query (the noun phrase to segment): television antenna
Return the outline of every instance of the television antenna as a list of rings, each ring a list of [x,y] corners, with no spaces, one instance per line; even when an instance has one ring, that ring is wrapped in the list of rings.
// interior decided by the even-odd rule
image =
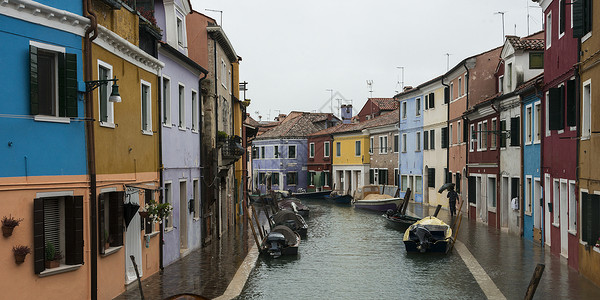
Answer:
[[[372,98],[373,88],[372,90],[373,80],[366,80],[367,85],[369,90],[370,96],[370,98]]]
[[[223,12],[222,10],[206,9],[205,10],[205,11],[218,12],[220,13],[220,22],[219,24],[222,28],[222,18]]]

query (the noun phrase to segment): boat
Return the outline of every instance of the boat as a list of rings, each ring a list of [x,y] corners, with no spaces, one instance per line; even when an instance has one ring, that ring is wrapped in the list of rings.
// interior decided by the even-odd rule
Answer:
[[[332,194],[330,195],[325,197],[326,200],[337,204],[351,204],[353,197],[350,195],[336,195]]]
[[[422,253],[427,252],[432,252],[447,253],[451,244],[452,238],[452,230],[449,225],[445,223],[441,220],[434,216],[429,216],[420,220],[409,226],[404,235],[403,240],[407,252],[418,252]]]
[[[307,218],[309,215],[309,208],[305,205],[298,199],[293,197],[288,197],[290,198],[285,198],[277,202],[277,205],[280,210],[289,210],[297,213],[301,215],[302,217]]]
[[[309,192],[297,193],[292,193],[292,197],[295,197],[299,199],[326,199],[326,196],[330,195],[332,191],[330,190],[326,190],[328,191]]]
[[[408,205],[411,193],[410,188],[407,188],[402,204],[395,210],[388,210],[383,216],[389,223],[403,227],[410,225],[422,219],[417,217],[411,216],[406,214],[406,210]]]
[[[275,214],[270,218],[274,226],[283,225],[287,226],[295,232],[299,233],[301,237],[306,237],[307,235],[308,226],[306,222],[302,216],[292,211],[288,210],[281,210]]]
[[[385,198],[383,199],[369,199],[355,200],[353,205],[357,208],[368,209],[383,212],[389,210],[389,209],[396,210],[400,204],[402,200],[401,198]]]
[[[298,249],[301,239],[299,234],[293,231],[289,227],[282,225],[278,225],[273,228],[265,238],[261,246],[261,253],[273,258],[277,258],[283,255],[298,255]]]

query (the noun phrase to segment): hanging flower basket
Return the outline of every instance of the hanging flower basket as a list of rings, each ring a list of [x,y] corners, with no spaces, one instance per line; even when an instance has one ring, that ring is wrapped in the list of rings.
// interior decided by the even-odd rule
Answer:
[[[14,227],[18,226],[23,220],[22,218],[20,219],[16,219],[9,215],[9,217],[4,216],[1,221],[2,225],[2,229],[3,235],[4,237],[8,237],[11,236],[14,229]]]
[[[139,214],[142,218],[147,218],[149,215],[150,214],[146,211],[141,211],[140,209]]]
[[[15,246],[13,247],[13,251],[16,263],[19,264],[23,263],[27,254],[31,253],[31,248],[27,247],[29,246],[20,245],[19,246]]]
[[[157,222],[161,224],[162,224],[163,220],[167,217],[172,210],[172,207],[170,203],[157,203],[156,201],[152,200],[145,204],[144,211],[148,212],[148,216],[152,222]]]
[[[11,236],[14,229],[14,227],[10,227],[2,226],[2,232],[4,237],[7,237]]]

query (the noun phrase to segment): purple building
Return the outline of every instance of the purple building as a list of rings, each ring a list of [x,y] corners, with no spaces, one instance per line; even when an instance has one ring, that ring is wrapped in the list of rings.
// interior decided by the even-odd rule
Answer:
[[[256,137],[252,147],[252,173],[253,177],[252,184],[254,191],[259,190],[262,194],[270,190],[290,190],[294,192],[307,189],[307,182],[308,176],[307,163],[309,154],[308,143],[308,135],[323,129],[337,125],[341,121],[331,113],[291,112],[289,116],[280,119],[279,124],[268,131]]]

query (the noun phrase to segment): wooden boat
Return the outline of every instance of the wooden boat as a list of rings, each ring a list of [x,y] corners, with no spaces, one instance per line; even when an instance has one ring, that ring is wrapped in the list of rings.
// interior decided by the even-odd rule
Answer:
[[[397,210],[401,202],[401,198],[392,197],[388,195],[381,195],[380,192],[379,186],[375,185],[365,185],[358,189],[354,198],[354,207],[359,208],[367,209],[384,212],[390,209]]]
[[[274,226],[283,225],[287,226],[295,232],[299,233],[301,237],[306,237],[307,235],[308,226],[306,222],[302,216],[292,211],[288,210],[282,210],[270,217],[270,218]]]
[[[307,218],[309,215],[309,208],[305,205],[298,199],[293,197],[289,197],[291,198],[285,198],[277,202],[277,205],[280,210],[289,210],[297,213],[301,215],[302,217]]]
[[[271,231],[265,238],[261,246],[261,253],[273,258],[277,258],[283,255],[298,255],[298,249],[301,239],[299,234],[293,231],[288,227],[283,225],[279,225],[274,227]]]
[[[311,192],[297,193],[292,193],[292,197],[295,197],[299,199],[325,199],[332,191],[330,190],[326,190],[328,191]]]
[[[331,195],[325,197],[326,200],[337,204],[351,204],[353,197],[350,195],[335,195],[331,194]]]
[[[403,240],[407,252],[434,252],[447,253],[452,241],[452,230],[449,225],[436,217],[432,216],[428,216],[420,220],[409,226],[404,235]]]

